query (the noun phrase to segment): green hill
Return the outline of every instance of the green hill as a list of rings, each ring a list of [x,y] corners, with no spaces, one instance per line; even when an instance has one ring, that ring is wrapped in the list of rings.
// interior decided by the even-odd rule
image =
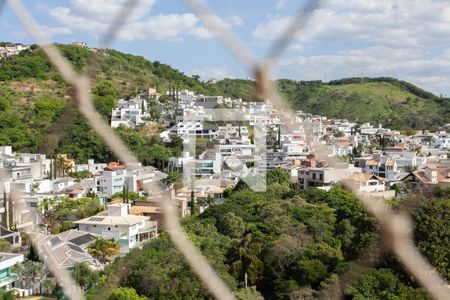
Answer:
[[[300,109],[304,111],[327,116],[333,118],[345,118],[352,121],[367,122],[374,124],[382,124],[393,129],[410,130],[435,129],[450,121],[450,99],[438,97],[428,92],[424,91],[409,83],[392,78],[350,78],[330,82],[326,84],[319,81],[301,82],[286,80],[279,80],[279,90],[295,109]]]
[[[33,45],[30,50],[24,51],[20,54],[0,61],[0,144],[10,144],[18,151],[41,152],[49,154],[64,152],[81,161],[91,158],[102,160],[113,159],[112,155],[86,123],[77,111],[70,88],[61,78],[42,51]],[[397,129],[434,129],[440,125],[450,122],[449,99],[437,97],[408,83],[389,78],[357,78],[330,82],[326,84],[319,81],[305,81],[279,80],[279,91],[294,108],[330,117],[345,118],[353,121],[379,123]],[[122,53],[111,49],[95,52],[85,48],[66,45],[57,45],[62,52],[79,72],[87,72],[92,75],[92,91],[97,109],[108,120],[116,99],[131,97],[151,87],[156,87],[161,94],[172,88],[189,89],[198,93],[239,97],[247,101],[255,99],[252,81],[237,79],[224,79],[215,84],[205,84],[196,79],[157,61],[151,62],[141,57]],[[122,136],[126,136],[126,142],[145,159],[150,140],[154,142],[159,140],[140,129],[119,131]]]

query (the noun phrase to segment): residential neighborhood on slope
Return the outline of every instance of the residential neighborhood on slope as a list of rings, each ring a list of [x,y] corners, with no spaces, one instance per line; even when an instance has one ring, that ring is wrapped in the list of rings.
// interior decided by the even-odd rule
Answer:
[[[8,145],[0,145],[0,199],[1,237],[11,245],[12,253],[0,253],[0,287],[17,290],[22,296],[36,293],[36,286],[30,281],[22,281],[10,268],[23,260],[32,247],[26,240],[23,232],[32,230],[36,236],[38,254],[49,253],[47,258],[60,268],[72,270],[77,263],[86,263],[93,269],[101,269],[112,260],[158,236],[162,227],[162,203],[167,195],[145,188],[150,184],[167,182],[170,174],[189,174],[186,182],[171,182],[167,190],[178,207],[179,217],[189,216],[195,203],[202,211],[211,205],[221,205],[227,190],[236,186],[240,179],[240,172],[232,166],[237,160],[254,176],[277,168],[287,173],[293,186],[303,190],[311,187],[327,190],[337,185],[345,186],[355,193],[372,201],[382,201],[400,197],[406,191],[430,189],[435,186],[450,187],[450,124],[443,124],[438,132],[418,131],[410,135],[384,127],[380,124],[361,124],[314,115],[300,111],[292,112],[276,110],[270,101],[250,102],[218,96],[197,95],[190,90],[170,91],[161,96],[153,87],[131,99],[118,99],[112,113],[110,124],[113,128],[135,128],[153,121],[164,127],[159,134],[164,142],[169,143],[174,139],[181,138],[184,148],[180,157],[171,157],[158,170],[155,166],[125,165],[118,161],[75,161],[63,153],[51,157],[36,153],[17,153]],[[208,114],[215,109],[239,110],[242,120],[216,120]],[[110,243],[113,250],[108,256],[96,255],[95,244]],[[264,152],[257,144],[256,126],[265,139]],[[202,140],[207,146],[200,150],[188,146],[196,140]]]

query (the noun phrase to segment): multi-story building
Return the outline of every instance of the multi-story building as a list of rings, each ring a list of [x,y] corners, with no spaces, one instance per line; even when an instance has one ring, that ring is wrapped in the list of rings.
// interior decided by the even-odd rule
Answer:
[[[108,204],[106,214],[100,214],[73,222],[78,225],[79,230],[103,236],[108,238],[112,238],[120,243],[120,250],[122,254],[128,253],[133,248],[137,247],[143,242],[153,237],[157,236],[157,223],[153,221],[150,221],[150,217],[145,216],[129,215],[129,205],[121,203],[119,204]]]
[[[450,133],[442,132],[440,132],[431,138],[430,144],[435,147],[438,148],[443,148],[450,149]]]
[[[237,156],[253,156],[255,153],[255,145],[249,143],[245,144],[241,143],[233,143],[231,144],[219,144],[214,146],[214,150],[222,155],[222,157]]]
[[[30,46],[17,43],[19,44],[10,44],[3,47],[0,47],[0,59],[3,58],[9,57],[14,55],[18,55],[21,52],[30,48]]]
[[[116,106],[112,111],[111,120],[111,127],[116,128],[122,125],[128,127],[135,127],[143,124],[147,121],[145,119],[150,117],[147,111],[147,100],[140,98],[125,100],[121,99],[117,101]]]
[[[110,162],[104,170],[102,174],[97,178],[98,186],[98,191],[110,197],[116,193],[122,192],[125,183],[126,173],[127,172],[125,166],[121,165],[117,162]]]
[[[134,192],[139,193],[144,191],[146,185],[151,183],[158,182],[167,177],[167,174],[164,173],[157,170],[155,167],[149,166],[142,167],[138,166],[139,167],[129,167],[126,169],[125,182],[129,192]]]
[[[89,159],[87,163],[88,164],[77,164],[75,167],[75,171],[78,172],[85,171],[89,171],[91,174],[96,175],[102,172],[107,165],[106,163],[95,163],[94,159]]]
[[[215,124],[203,124],[203,121],[199,118],[195,120],[178,118],[177,124],[173,126],[170,130],[170,135],[176,135],[191,138],[195,138],[214,139],[218,138],[219,134],[219,127]]]
[[[314,187],[329,187],[334,185],[347,179],[355,173],[358,172],[362,172],[361,168],[357,168],[350,164],[344,164],[334,167],[312,168],[306,168],[298,170],[298,174],[299,178],[298,181],[299,185],[303,188]]]
[[[18,281],[18,277],[13,273],[11,269],[15,264],[20,263],[24,261],[24,255],[16,253],[10,253],[0,252],[0,288],[7,290],[11,289],[11,288],[15,287],[15,282]]]

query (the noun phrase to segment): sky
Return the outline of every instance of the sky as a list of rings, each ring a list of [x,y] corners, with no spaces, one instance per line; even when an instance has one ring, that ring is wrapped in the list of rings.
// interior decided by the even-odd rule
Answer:
[[[285,52],[280,56],[273,77],[300,80],[330,80],[348,77],[371,76],[389,76],[408,81],[436,94],[450,95],[450,2],[446,0],[325,0],[308,20],[302,30],[295,35]],[[143,56],[152,61],[159,61],[170,65],[189,75],[200,75],[202,79],[217,78],[247,78],[251,75],[209,31],[191,9],[182,0],[141,0],[117,35],[110,47],[124,52]],[[231,31],[256,58],[263,58],[277,38],[290,23],[299,10],[306,5],[307,0],[203,0],[220,19],[221,24]],[[108,30],[108,25],[116,16],[125,0],[22,0],[52,41],[66,43],[81,41],[87,42],[90,47],[96,47],[96,37],[100,38]],[[0,10],[0,41],[29,43],[33,42],[7,6]]]

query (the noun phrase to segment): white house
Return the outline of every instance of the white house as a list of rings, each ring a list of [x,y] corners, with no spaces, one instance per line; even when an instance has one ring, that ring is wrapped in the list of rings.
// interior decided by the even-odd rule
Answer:
[[[379,177],[373,174],[369,173],[354,173],[348,178],[347,183],[353,192],[358,193],[365,193],[384,192],[386,189],[386,181]]]
[[[195,138],[216,139],[219,135],[219,127],[214,124],[203,124],[201,117],[195,120],[178,118],[177,124],[172,127],[169,134],[170,135],[186,136],[190,138]]]
[[[121,99],[117,101],[116,106],[112,111],[111,122],[111,127],[116,128],[122,125],[129,127],[135,127],[141,125],[145,123],[145,118],[150,117],[147,111],[147,101],[142,98],[137,98],[135,99],[125,100]]]
[[[219,144],[214,146],[216,152],[221,154],[223,157],[232,156],[251,156],[255,154],[255,145],[248,143],[249,144],[238,143],[234,143],[232,144]]]
[[[94,159],[89,159],[87,163],[88,164],[78,164],[75,166],[75,170],[76,172],[87,171],[94,175],[101,173],[107,165],[106,163],[95,163]]]
[[[144,191],[144,186],[150,183],[158,182],[167,177],[167,174],[159,171],[154,167],[150,166],[140,167],[127,167],[126,171],[125,180],[127,186],[129,191],[138,193]]]
[[[104,170],[101,176],[98,177],[98,191],[110,197],[116,193],[122,192],[125,183],[126,171],[125,166],[121,165],[116,162],[110,162]]]
[[[100,214],[73,222],[78,225],[79,230],[95,234],[98,234],[108,238],[112,238],[119,242],[120,246],[120,250],[122,254],[128,253],[131,249],[139,246],[141,242],[154,237],[157,235],[157,222],[150,221],[150,217],[145,216],[129,215],[129,204],[120,203],[120,204],[108,204],[106,214]]]
[[[430,142],[431,145],[437,148],[445,148],[450,149],[450,133],[441,132],[434,136],[433,136]]]
[[[24,262],[24,255],[22,254],[10,253],[0,252],[0,288],[8,290],[14,287],[14,284],[17,280],[17,276],[11,271],[11,267],[18,263]]]
[[[313,187],[319,187],[332,186],[349,178],[356,172],[361,172],[361,168],[354,167],[352,164],[342,164],[342,166],[335,167],[313,168],[306,168],[298,170],[298,182],[300,186],[304,188]]]

